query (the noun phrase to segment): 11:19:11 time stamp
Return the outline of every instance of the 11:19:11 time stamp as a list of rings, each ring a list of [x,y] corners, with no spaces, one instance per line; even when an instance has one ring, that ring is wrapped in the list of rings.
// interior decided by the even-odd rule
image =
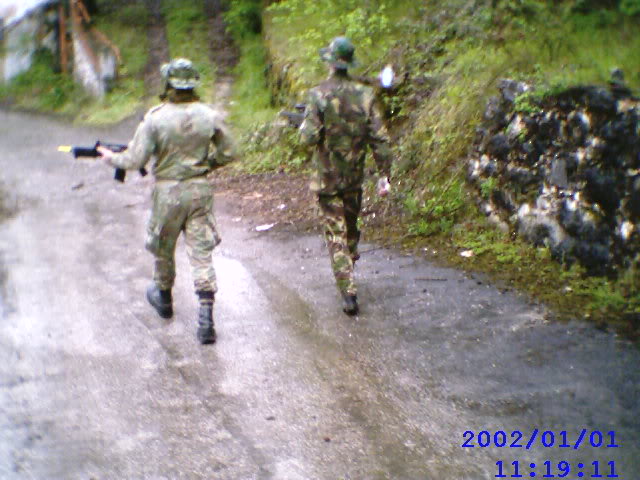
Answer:
[[[503,460],[496,462],[497,470],[496,478],[563,478],[576,479],[583,478],[587,479],[606,478],[621,478],[616,471],[615,461],[604,462],[596,461],[587,464],[581,463],[577,463],[573,464],[567,461],[554,462],[550,461],[546,461],[541,464],[523,462],[517,460],[507,464]]]

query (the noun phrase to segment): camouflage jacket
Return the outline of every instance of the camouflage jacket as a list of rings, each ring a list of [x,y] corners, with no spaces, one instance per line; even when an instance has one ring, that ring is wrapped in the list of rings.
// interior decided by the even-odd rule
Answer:
[[[137,169],[143,167],[155,155],[155,159],[152,169],[156,180],[174,180],[179,181],[204,176],[212,170],[233,161],[233,151],[230,136],[220,114],[213,107],[197,101],[179,103],[167,102],[150,109],[138,127],[133,138],[125,151],[114,155],[111,162],[114,166],[126,169]]]
[[[389,176],[392,161],[388,134],[375,99],[374,89],[351,79],[348,75],[332,74],[327,80],[310,90],[304,120],[300,127],[301,141],[305,144],[314,146],[314,174],[311,184],[311,189],[318,194],[333,194],[360,189],[363,181],[365,158],[368,146],[370,146],[378,169],[382,175]]]

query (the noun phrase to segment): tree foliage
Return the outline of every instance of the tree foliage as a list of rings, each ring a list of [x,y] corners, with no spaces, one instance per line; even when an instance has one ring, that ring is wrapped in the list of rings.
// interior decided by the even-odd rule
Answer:
[[[262,8],[260,0],[237,0],[230,1],[227,10],[224,15],[228,30],[233,34],[235,38],[242,38],[248,35],[257,34],[261,33],[262,29]]]
[[[390,30],[390,23],[385,2],[372,0],[365,2],[357,0],[318,0],[311,2],[304,0],[283,0],[270,6],[266,10],[273,15],[274,24],[284,24],[290,26],[294,23],[302,22],[305,27],[298,30],[293,36],[290,41],[306,59],[316,59],[318,48],[327,44],[333,37],[344,35],[350,38],[361,52],[370,49],[375,46],[381,46]],[[313,19],[313,22],[304,23],[305,18]]]

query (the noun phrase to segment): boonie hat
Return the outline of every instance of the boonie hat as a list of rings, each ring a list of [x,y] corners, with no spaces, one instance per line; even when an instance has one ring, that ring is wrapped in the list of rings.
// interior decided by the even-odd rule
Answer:
[[[190,60],[183,58],[177,58],[168,63],[163,64],[161,68],[161,73],[166,82],[172,87],[179,90],[188,89],[192,89],[196,87],[200,84],[200,77],[199,73]]]
[[[320,55],[322,60],[327,62],[339,69],[345,69],[355,67],[357,64],[354,57],[355,48],[352,42],[346,37],[341,36],[333,39],[328,47],[320,49]]]

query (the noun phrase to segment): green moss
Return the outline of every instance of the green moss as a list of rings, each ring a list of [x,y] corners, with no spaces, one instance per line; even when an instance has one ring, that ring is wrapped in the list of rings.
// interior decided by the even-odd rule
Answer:
[[[488,200],[497,187],[497,180],[495,177],[491,177],[481,182],[480,189],[482,197],[486,200]]]

